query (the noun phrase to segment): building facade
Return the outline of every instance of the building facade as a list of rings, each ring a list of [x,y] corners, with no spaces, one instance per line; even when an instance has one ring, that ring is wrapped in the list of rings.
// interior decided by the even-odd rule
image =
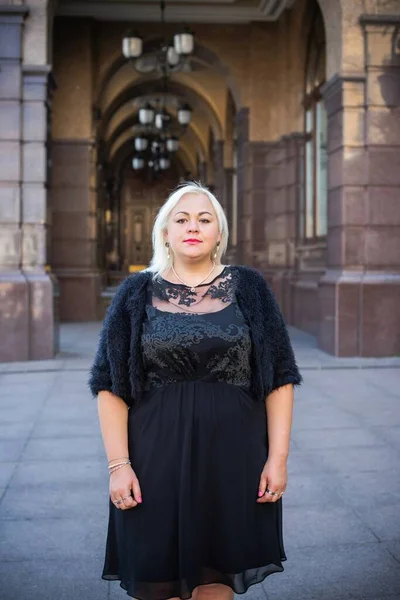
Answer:
[[[230,226],[230,248],[224,262],[252,265],[260,269],[271,284],[284,311],[287,322],[315,335],[321,349],[339,356],[392,356],[400,353],[400,0],[320,0],[178,1],[166,3],[166,24],[160,23],[160,3],[156,1],[34,0],[0,3],[0,361],[51,359],[57,348],[58,321],[101,320],[107,299],[122,276],[147,264],[151,255],[151,229],[157,210],[178,181],[192,177],[210,186],[225,208]],[[146,101],[158,102],[161,97],[174,123],[180,102],[190,106],[193,113],[169,168],[158,175],[132,169],[138,112]],[[146,41],[172,37],[184,20],[195,33],[194,51],[185,69],[170,73],[167,82],[151,69],[151,59],[143,59],[139,70],[122,54],[122,39],[133,25]]]

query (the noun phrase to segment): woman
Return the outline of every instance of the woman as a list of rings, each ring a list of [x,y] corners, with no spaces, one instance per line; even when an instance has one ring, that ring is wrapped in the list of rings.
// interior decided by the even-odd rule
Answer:
[[[282,537],[282,496],[287,486],[287,463],[292,416],[293,386],[302,382],[282,317],[273,295],[261,274],[251,267],[221,264],[227,246],[228,228],[224,211],[214,195],[200,184],[190,183],[176,189],[157,213],[152,236],[154,253],[149,268],[126,278],[119,287],[105,318],[89,384],[94,396],[98,397],[99,419],[110,472],[109,521],[103,579],[117,580],[130,596],[144,600],[166,600],[170,598],[232,600],[234,592],[244,593],[250,585],[261,582],[268,574],[283,571],[282,561],[286,560]]]

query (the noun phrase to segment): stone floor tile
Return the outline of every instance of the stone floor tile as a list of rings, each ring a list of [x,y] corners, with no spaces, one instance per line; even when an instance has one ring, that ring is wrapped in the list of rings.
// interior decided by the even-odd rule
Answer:
[[[79,518],[47,518],[0,520],[0,562],[32,560],[78,560],[82,561],[103,555],[106,529],[106,522],[97,518],[89,519],[86,514]],[[83,570],[80,576],[84,576]]]
[[[97,457],[103,452],[103,442],[99,436],[91,437],[85,436],[77,437],[73,438],[33,438],[28,441],[21,456],[21,460],[47,460],[62,459],[67,460],[79,457],[82,459],[89,457]]]
[[[3,600],[108,600],[108,583],[100,579],[100,573],[102,566],[102,560],[86,557],[83,568],[81,560],[30,560],[15,562],[0,562],[0,576]]]
[[[267,578],[264,584],[269,600],[383,600],[387,598],[391,600],[400,596],[400,572],[399,565],[395,559],[391,557],[382,544],[370,544],[337,546],[329,545],[323,548],[293,549],[287,548],[288,560],[284,563],[285,571]]]
[[[15,471],[19,461],[8,461],[0,460],[0,487],[5,487],[7,486]]]
[[[377,538],[371,531],[368,525],[350,509],[346,506],[323,508],[315,506],[308,507],[304,506],[286,506],[284,516],[284,532],[287,545],[291,547],[307,547],[318,546],[323,547],[335,544],[376,542]]]

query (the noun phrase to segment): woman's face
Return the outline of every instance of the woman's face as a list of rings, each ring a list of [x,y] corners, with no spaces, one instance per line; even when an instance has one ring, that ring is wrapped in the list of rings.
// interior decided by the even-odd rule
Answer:
[[[170,214],[167,227],[167,231],[165,235],[165,241],[169,241],[172,252],[181,257],[189,257],[194,258],[209,257],[215,249],[217,242],[221,240],[221,235],[219,234],[217,217],[212,204],[208,197],[204,194],[186,193],[179,201]],[[199,240],[196,242],[191,242],[188,240]]]

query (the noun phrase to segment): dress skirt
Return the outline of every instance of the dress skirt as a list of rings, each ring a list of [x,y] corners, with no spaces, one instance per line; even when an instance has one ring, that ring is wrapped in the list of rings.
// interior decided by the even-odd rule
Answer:
[[[109,501],[109,521],[103,579],[118,580],[130,596],[143,600],[162,600],[173,597],[190,598],[193,589],[201,584],[218,583],[228,585],[237,593],[243,593],[253,584],[261,582],[267,575],[283,570],[282,561],[286,560],[282,536],[282,501],[260,504],[256,502],[260,476],[268,454],[267,426],[265,405],[254,401],[249,392],[239,386],[219,381],[198,380],[172,383],[149,390],[138,405],[128,411],[129,454],[141,487],[143,502],[134,509],[120,510]]]

